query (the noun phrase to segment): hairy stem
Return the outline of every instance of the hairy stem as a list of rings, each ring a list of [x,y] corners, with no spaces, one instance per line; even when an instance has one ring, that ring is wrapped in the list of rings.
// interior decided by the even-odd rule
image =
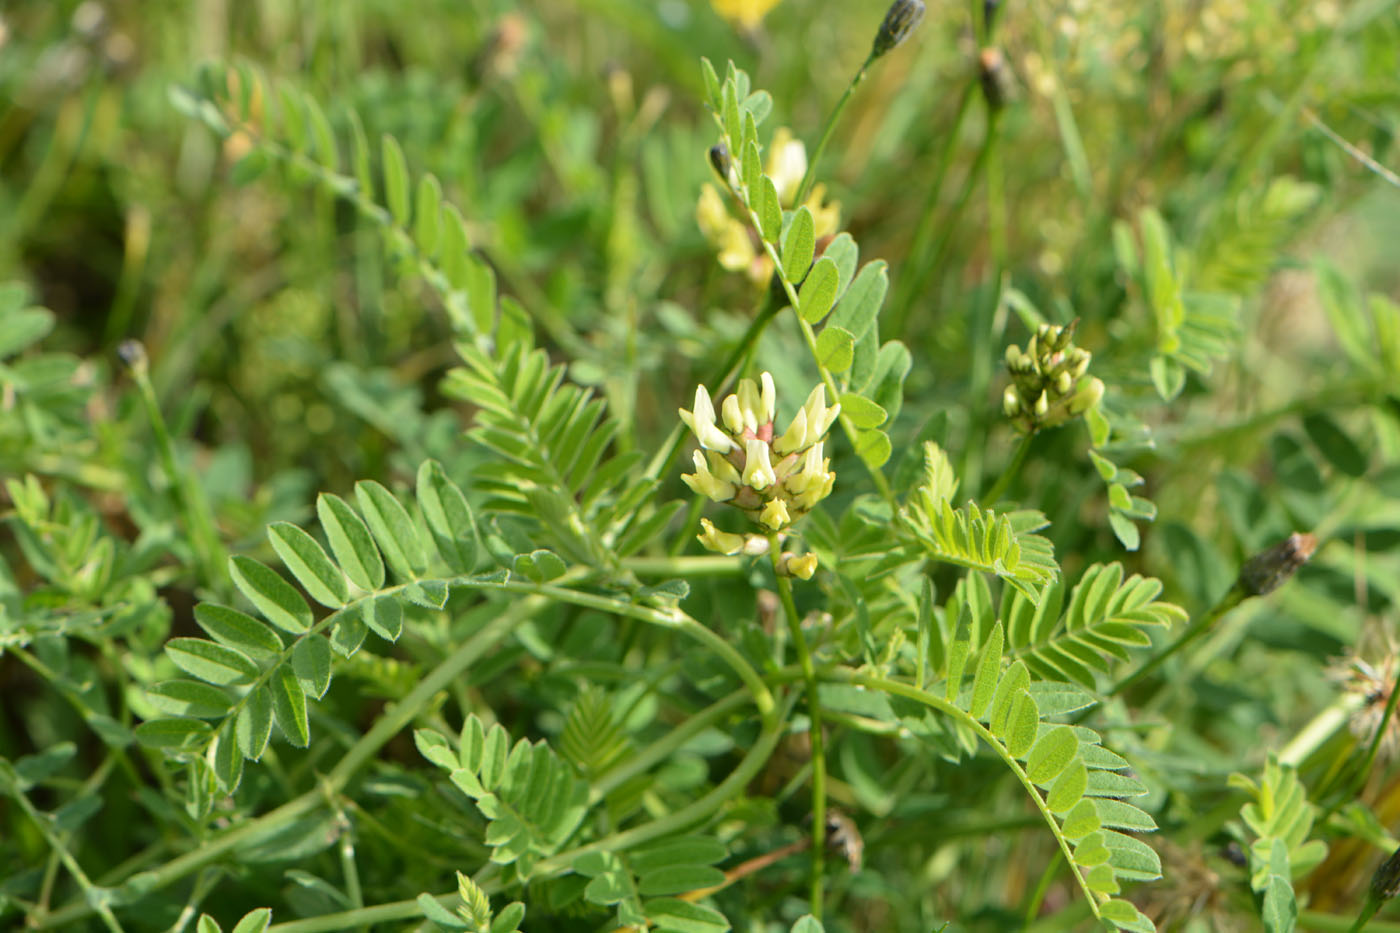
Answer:
[[[988,506],[994,506],[1007,491],[1019,473],[1026,459],[1033,440],[1034,434],[1024,434],[1021,439],[1015,451],[1011,460],[1005,468],[992,488],[982,497],[982,501]]]

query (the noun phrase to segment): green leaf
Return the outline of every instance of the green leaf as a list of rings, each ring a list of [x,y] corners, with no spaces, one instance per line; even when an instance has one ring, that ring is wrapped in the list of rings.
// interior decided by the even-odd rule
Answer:
[[[9,312],[0,318],[0,360],[10,357],[42,339],[52,331],[55,324],[55,318],[52,312],[46,309],[36,307]]]
[[[330,608],[341,608],[348,597],[345,576],[331,561],[318,542],[302,529],[288,522],[275,522],[268,526],[268,536],[275,550],[287,568],[306,590],[309,595],[319,603]]]
[[[998,621],[993,628],[982,648],[974,681],[968,713],[975,719],[983,719],[992,700],[1000,676],[1004,634],[1002,624]]]
[[[517,555],[514,564],[515,572],[523,575],[535,583],[542,584],[558,578],[566,572],[567,566],[557,555],[546,549],[538,549],[528,554]]]
[[[1082,799],[1087,785],[1087,770],[1082,759],[1074,759],[1068,764],[1055,781],[1046,797],[1046,805],[1052,812],[1062,813],[1073,810]],[[1102,825],[1102,819],[1095,807],[1093,821],[1096,829]],[[1080,813],[1077,818],[1087,824],[1089,820],[1085,814]]]
[[[365,480],[356,484],[355,491],[357,501],[369,527],[388,564],[400,578],[406,581],[414,579],[426,569],[426,559],[422,542],[405,508],[387,488],[371,480]]]
[[[1149,371],[1154,385],[1160,397],[1165,401],[1171,401],[1181,393],[1185,384],[1185,369],[1173,359],[1167,356],[1157,355],[1152,358],[1149,364]]]
[[[317,499],[317,514],[337,562],[351,581],[362,590],[374,591],[383,586],[385,577],[384,566],[377,548],[365,523],[349,504],[338,496],[323,493]]]
[[[945,699],[951,702],[956,702],[960,693],[962,677],[970,650],[971,623],[972,617],[969,606],[964,602],[961,607],[957,624],[955,637],[949,653]]]
[[[789,933],[824,933],[824,928],[821,922],[808,913],[795,922]]]
[[[782,240],[781,259],[782,272],[787,281],[795,284],[802,281],[812,264],[815,248],[815,226],[813,217],[809,209],[804,206],[798,209]]]
[[[892,444],[887,434],[879,430],[865,430],[858,433],[855,444],[855,451],[864,463],[872,470],[878,470],[888,462],[892,452]]]
[[[817,338],[817,360],[820,365],[834,373],[840,373],[846,371],[852,363],[854,347],[854,337],[843,328],[827,325]]]
[[[249,682],[258,676],[258,668],[248,657],[235,649],[213,642],[197,638],[175,638],[165,645],[165,654],[182,670],[211,684],[225,685]]]
[[[1147,918],[1130,902],[1115,899],[1106,901],[1099,906],[1100,916],[1114,924],[1117,928],[1135,933],[1155,933],[1156,929],[1155,925]]]
[[[1110,512],[1108,516],[1110,525],[1115,535],[1126,550],[1131,551],[1136,551],[1140,545],[1140,532],[1130,519],[1117,512]]]
[[[1073,840],[1078,839],[1098,831],[1101,827],[1097,811],[1090,799],[1080,798],[1064,817],[1062,831],[1066,837]],[[1104,856],[1107,858],[1107,849]]]
[[[472,511],[462,491],[446,474],[440,464],[431,459],[421,464],[417,478],[417,496],[419,505],[440,555],[454,572],[469,573],[475,566],[478,542],[476,526]]]
[[[782,216],[782,209],[778,193],[772,179],[765,175],[760,179],[754,209],[759,219],[760,231],[764,239],[770,243],[777,244],[781,236]]]
[[[208,723],[199,720],[183,719],[159,719],[138,723],[133,730],[138,741],[147,747],[169,749],[193,746],[205,741],[212,731]]]
[[[364,620],[364,611],[362,607],[357,610],[352,610],[339,614],[331,634],[331,644],[333,649],[343,657],[350,657],[360,648],[369,630]]]
[[[223,690],[209,684],[187,680],[173,680],[154,685],[146,690],[147,699],[159,710],[167,715],[205,719],[217,719],[227,714],[232,705],[232,700]]]
[[[270,622],[289,633],[300,634],[308,630],[313,622],[311,610],[296,589],[272,569],[249,557],[237,555],[230,558],[229,567],[231,576],[236,586]]]
[[[280,656],[284,646],[279,636],[263,622],[237,610],[211,603],[200,603],[194,609],[195,620],[215,641],[258,659],[269,660]]]
[[[851,332],[857,341],[864,337],[874,325],[888,290],[887,264],[882,260],[873,260],[865,265],[848,288],[833,312],[829,325],[839,326]]]
[[[398,142],[389,133],[382,136],[382,167],[384,178],[386,201],[396,224],[402,227],[407,225],[410,216],[409,193],[409,177],[403,152]]]
[[[676,865],[661,868],[644,873],[639,872],[638,891],[643,896],[673,895],[723,885],[725,878],[724,872],[711,866],[697,865]]]
[[[333,131],[329,121],[319,104],[313,97],[306,95],[303,101],[318,159],[321,165],[329,171],[334,173],[338,168],[338,152]]]
[[[215,919],[207,914],[202,914],[199,919],[196,926],[196,933],[222,933],[222,929]]]
[[[272,912],[270,908],[258,908],[246,914],[233,929],[232,933],[264,933],[270,923]]]
[[[267,685],[260,685],[248,695],[236,718],[235,737],[239,748],[246,759],[259,760],[265,750],[270,737],[273,711],[273,697]]]
[[[458,931],[479,929],[468,923],[445,907],[432,895],[426,892],[421,894],[416,898],[417,903],[425,918],[443,929]]]
[[[387,641],[396,642],[402,630],[403,614],[402,605],[398,599],[392,596],[383,596],[372,599],[367,599],[361,605],[362,619],[369,629]]]
[[[1303,416],[1303,426],[1306,434],[1322,455],[1335,469],[1347,476],[1360,477],[1366,473],[1368,466],[1368,457],[1350,436],[1328,415],[1322,412],[1314,412]]]
[[[319,700],[326,693],[331,677],[331,647],[329,641],[321,635],[315,634],[304,637],[297,642],[292,655],[292,666],[298,682],[306,695]]]
[[[518,928],[526,913],[526,909],[522,902],[514,901],[502,909],[490,926],[489,933],[517,933]]]
[[[726,933],[731,927],[725,916],[710,908],[673,898],[663,898],[644,902],[644,913],[659,929],[673,933]]]
[[[235,722],[231,719],[226,721],[220,729],[215,742],[212,769],[221,789],[226,793],[232,794],[239,785],[243,771],[244,756],[240,752],[235,739]]]
[[[807,323],[815,325],[821,321],[831,309],[835,302],[839,283],[839,271],[834,260],[823,256],[811,268],[800,288],[798,308],[799,314]]]
[[[1013,696],[1005,730],[1007,751],[1015,758],[1024,758],[1033,745],[1036,737],[1040,716],[1034,700],[1027,691],[1021,690]]]
[[[1026,760],[1026,772],[1031,781],[1037,784],[1045,784],[1058,776],[1078,754],[1079,742],[1073,731],[1069,726],[1059,726],[1050,730],[1035,743]]]
[[[289,666],[283,665],[273,673],[268,683],[271,692],[273,715],[279,729],[292,745],[303,748],[309,746],[309,728],[306,699],[295,674]]]
[[[708,102],[712,110],[719,112],[721,105],[721,84],[713,65],[707,57],[701,57],[702,73]]]
[[[1292,886],[1287,843],[1278,837],[1268,840],[1265,865],[1252,881],[1252,887],[1261,894],[1260,915],[1267,933],[1290,933],[1296,926],[1298,912],[1295,893]],[[1259,846],[1254,849],[1257,856]]]
[[[442,193],[438,180],[431,174],[425,174],[420,180],[417,191],[414,215],[414,239],[421,253],[428,258],[434,256],[440,244],[442,227],[441,209]]]
[[[885,409],[873,401],[858,394],[849,392],[840,397],[841,411],[848,416],[857,428],[876,428],[882,425],[888,417]]]

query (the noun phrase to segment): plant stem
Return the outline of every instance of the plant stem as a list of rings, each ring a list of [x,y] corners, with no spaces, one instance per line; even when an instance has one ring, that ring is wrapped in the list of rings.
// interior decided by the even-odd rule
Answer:
[[[144,350],[140,349],[138,358],[130,362],[130,369],[152,428],[162,468],[174,492],[184,518],[194,551],[201,584],[221,591],[228,589],[224,568],[226,555],[215,529],[214,521],[207,497],[193,472],[181,466],[175,452],[173,441],[155,395]]]
[[[822,716],[816,673],[793,597],[791,578],[780,572],[781,553],[778,536],[775,532],[769,534],[769,550],[778,590],[789,630],[804,678],[810,724],[809,730],[812,770],[812,871],[810,885],[810,913],[819,921],[823,912],[824,894],[826,807],[826,770]]]
[[[894,333],[904,333],[903,324],[907,319],[911,302],[926,279],[922,272],[934,236],[934,222],[941,193],[963,124],[970,109],[976,82],[970,80],[964,86],[952,125],[944,137],[933,181],[926,195],[905,260],[905,272],[898,277],[896,292],[889,311],[889,325]]]
[[[815,181],[817,167],[834,131],[836,125],[854,91],[864,78],[868,69],[876,56],[871,52],[848,84],[841,97],[828,115],[823,128],[821,137],[809,161],[794,201],[794,205],[801,205],[807,198]]]
[[[1106,692],[1105,696],[1119,695],[1159,668],[1167,660],[1207,631],[1222,617],[1245,599],[1245,592],[1236,584],[1220,600],[1205,613],[1188,624],[1167,648],[1144,663],[1138,670],[1117,682]]]
[[[1034,435],[1025,433],[1022,437],[1012,458],[990,491],[980,498],[988,506],[994,506],[1001,496],[1005,493],[1019,473],[1027,457]]]
[[[36,809],[23,791],[16,786],[10,795],[40,831],[51,849],[82,889],[85,913],[97,911],[105,926],[113,933],[125,933],[113,914],[109,905],[111,898],[110,890],[100,888],[93,884],[53,827],[53,821],[47,818]],[[39,919],[38,926],[55,925],[52,921],[63,912],[59,911]]]
[[[328,798],[342,791],[356,771],[430,703],[438,691],[442,690],[525,619],[543,609],[549,602],[541,597],[517,601],[463,643],[399,702],[390,706],[370,730],[355,743],[321,784],[274,810],[239,825],[159,867],[130,877],[121,888],[134,900],[170,884],[194,872],[240,846],[269,835],[317,808]],[[94,908],[86,898],[45,917],[32,926],[37,929],[62,927],[92,913]]]
[[[1354,799],[1369,775],[1379,753],[1380,747],[1394,715],[1397,703],[1400,698],[1400,673],[1392,684],[1390,693],[1385,710],[1372,738],[1365,758],[1351,779],[1348,787],[1336,797],[1318,821],[1320,826],[1346,802]]]

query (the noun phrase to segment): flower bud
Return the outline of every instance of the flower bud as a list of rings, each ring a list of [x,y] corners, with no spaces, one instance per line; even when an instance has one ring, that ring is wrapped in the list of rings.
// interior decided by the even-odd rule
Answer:
[[[1313,535],[1295,532],[1285,540],[1250,558],[1241,568],[1237,584],[1246,596],[1260,596],[1268,594],[1289,580],[1300,567],[1310,559],[1317,546],[1317,540]]]
[[[1372,897],[1379,901],[1384,901],[1392,899],[1400,892],[1400,848],[1396,849],[1376,870],[1372,878],[1370,889]]]
[[[745,421],[742,411],[739,397],[732,393],[724,401],[721,407],[722,418],[726,428],[733,434],[740,435],[745,431]]]
[[[1099,378],[1093,378],[1082,384],[1069,404],[1069,412],[1073,415],[1078,415],[1095,407],[1103,397],[1105,389],[1104,383]]]
[[[717,143],[709,149],[708,156],[711,165],[726,184],[730,183],[733,166],[731,155],[725,143]]]
[[[771,500],[765,505],[760,514],[759,521],[771,531],[777,531],[789,524],[791,520],[786,504],[780,497]]]
[[[806,408],[798,410],[786,431],[774,441],[773,446],[774,452],[780,455],[785,455],[802,449],[807,435],[807,419]]]
[[[870,56],[872,60],[881,57],[904,41],[920,23],[925,13],[925,4],[920,0],[895,0],[890,6],[877,32]]]
[[[700,444],[707,449],[714,450],[722,453],[727,452],[735,446],[733,442],[716,424],[714,408],[707,390],[702,385],[697,387],[693,411],[679,410],[680,416],[695,435]]]
[[[713,552],[728,555],[740,554],[745,549],[746,543],[745,536],[719,531],[708,519],[701,519],[702,531],[697,537],[702,546]]]
[[[1004,392],[1003,397],[1003,408],[1004,412],[1007,417],[1014,417],[1019,413],[1020,407],[1020,400],[1015,386],[1008,386]]]
[[[683,474],[681,478],[692,491],[718,502],[724,502],[733,498],[737,492],[737,486],[716,476],[711,470],[704,454],[699,450],[692,452],[696,470],[695,474]]]
[[[791,576],[804,580],[810,580],[818,566],[818,560],[815,553],[810,552],[800,557],[789,553],[784,553],[782,561],[779,566],[779,572],[784,575]]]
[[[1042,391],[1034,404],[1034,412],[1037,417],[1042,417],[1048,412],[1049,406],[1048,397],[1046,392]]]
[[[761,491],[776,483],[776,476],[771,465],[768,444],[756,438],[752,438],[745,441],[745,464],[742,474],[743,483],[755,490]]]

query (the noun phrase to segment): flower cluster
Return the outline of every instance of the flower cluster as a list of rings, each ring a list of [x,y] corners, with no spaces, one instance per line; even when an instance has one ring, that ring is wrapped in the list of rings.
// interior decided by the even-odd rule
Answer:
[[[723,400],[718,417],[706,387],[697,387],[692,411],[680,410],[680,416],[701,444],[693,454],[695,472],[681,477],[694,492],[741,509],[767,533],[780,533],[829,494],[836,478],[823,454],[823,438],[839,414],[839,404],[828,407],[823,386],[817,385],[783,434],[775,436],[774,424],[776,393],[771,375],[765,371],[756,384],[752,379],[741,379],[737,391]],[[740,535],[720,531],[707,521],[702,521],[701,545],[723,554],[759,554],[768,551],[767,535]],[[815,554],[799,558],[784,554],[784,565],[792,575],[809,578],[816,567]]]
[[[1103,396],[1104,384],[1097,378],[1084,379],[1092,354],[1072,344],[1076,322],[1063,327],[1043,323],[1023,350],[1014,344],[1007,347],[1006,362],[1012,381],[1003,395],[1004,413],[1023,431],[1028,433],[1059,426],[1093,408]]]
[[[730,271],[745,271],[756,284],[767,283],[773,271],[772,264],[750,224],[734,215],[715,185],[704,184],[696,209],[697,225],[716,254],[721,266]],[[781,204],[786,209],[792,209],[808,164],[805,145],[784,127],[776,130],[768,147],[764,171],[773,182]],[[813,215],[818,244],[839,232],[840,203],[827,201],[825,185],[816,184],[804,202]],[[731,155],[722,144],[711,149],[711,164],[731,191],[738,182],[738,173]]]

